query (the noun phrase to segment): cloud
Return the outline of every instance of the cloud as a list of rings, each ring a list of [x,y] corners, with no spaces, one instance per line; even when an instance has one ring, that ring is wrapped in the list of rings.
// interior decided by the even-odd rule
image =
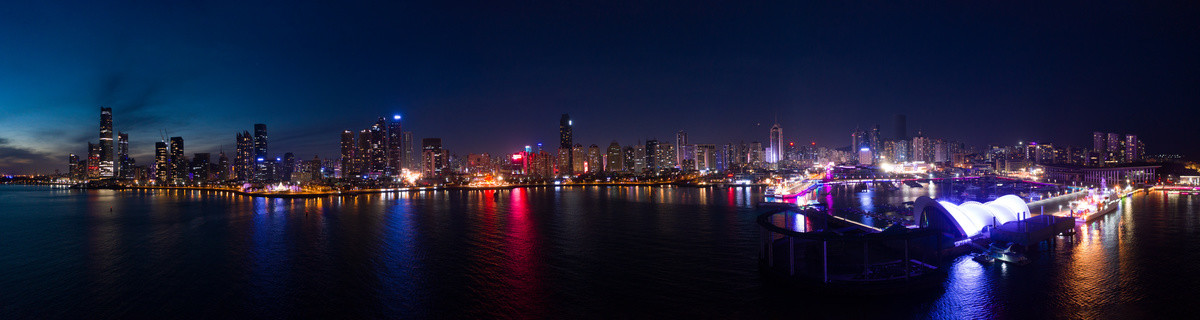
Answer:
[[[10,145],[8,140],[4,138],[0,138],[0,173],[34,173],[35,171],[39,173],[49,173],[52,164],[60,162],[55,160],[51,155],[23,148]],[[60,161],[65,163],[66,161]]]

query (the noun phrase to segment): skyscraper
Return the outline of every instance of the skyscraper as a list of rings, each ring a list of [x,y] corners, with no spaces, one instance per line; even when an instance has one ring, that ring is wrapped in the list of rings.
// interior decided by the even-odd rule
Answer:
[[[100,168],[101,150],[100,145],[92,144],[90,141],[88,144],[88,156],[86,169],[87,171],[87,179],[97,179],[101,178]]]
[[[178,183],[186,182],[189,167],[188,162],[184,155],[184,145],[182,137],[170,137],[170,144],[168,153],[171,163],[169,176],[172,181]]]
[[[574,145],[573,138],[573,122],[570,118],[569,114],[563,113],[560,119],[560,150],[565,149],[569,151],[566,154],[567,159],[560,159],[560,163],[564,162],[569,166],[573,166],[574,161],[573,152],[570,152]],[[564,153],[560,151],[560,156]],[[571,171],[570,169],[565,171]]]
[[[129,156],[129,147],[128,134],[122,132],[117,135],[118,140],[117,143],[117,154],[116,158],[117,164],[117,177],[121,179],[133,179],[133,160]]]
[[[387,126],[387,151],[388,163],[384,173],[389,176],[399,176],[402,169],[405,165],[404,160],[405,150],[404,152],[403,134],[400,115],[395,115]]]
[[[99,132],[100,142],[99,148],[98,171],[99,177],[104,178],[110,178],[114,176],[114,168],[113,153],[114,149],[113,138],[113,129],[111,108],[101,107],[100,134]]]
[[[448,160],[442,147],[442,142],[440,138],[426,138],[422,140],[422,156],[424,165],[423,174],[427,176],[433,176],[441,174],[446,165]]]
[[[402,143],[401,147],[404,153],[403,158],[404,163],[404,168],[408,169],[413,172],[419,172],[420,162],[419,152],[415,151],[412,131],[411,133],[407,131],[402,133]]]
[[[236,135],[236,146],[234,164],[234,172],[233,176],[240,181],[249,181],[254,180],[254,176],[256,161],[254,154],[254,149],[253,138],[249,132],[245,131]]]
[[[1106,143],[1108,156],[1107,157],[1107,161],[1112,162],[1122,162],[1124,158],[1123,152],[1124,150],[1122,142],[1123,142],[1120,135],[1116,133],[1107,133],[1107,139]]]
[[[340,141],[341,171],[341,178],[357,177],[358,172],[356,164],[356,152],[354,132],[348,130],[344,130],[341,135]]]
[[[658,141],[654,139],[650,139],[645,142],[645,169],[652,171],[656,171],[659,169],[658,165],[657,156],[659,151],[658,145]]]
[[[605,171],[610,172],[617,172],[624,171],[625,166],[624,161],[625,157],[622,149],[618,142],[614,140],[610,144],[607,149]]]
[[[167,142],[161,141],[155,144],[154,179],[158,185],[167,184],[171,181],[171,165]]]
[[[782,158],[783,151],[782,136],[782,129],[777,122],[770,128],[769,145],[770,152],[766,157],[767,162],[771,164],[771,169],[778,169],[778,163]]]
[[[1125,149],[1124,153],[1125,157],[1125,162],[1129,163],[1134,162],[1140,161],[1142,159],[1141,148],[1139,148],[1141,143],[1137,136],[1132,134],[1127,134],[1125,137]]]
[[[685,148],[682,147],[688,144],[688,136],[686,132],[682,130],[677,132],[675,145],[677,146],[675,159],[675,163],[676,167],[682,170],[686,170],[684,162],[685,158]]]
[[[266,160],[268,157],[268,138],[266,124],[254,124],[253,151],[254,151],[253,158],[255,166],[255,178],[258,180],[269,180],[270,169]]]

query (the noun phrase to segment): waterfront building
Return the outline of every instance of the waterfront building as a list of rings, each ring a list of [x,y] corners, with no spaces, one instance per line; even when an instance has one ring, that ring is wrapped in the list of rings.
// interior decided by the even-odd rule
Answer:
[[[252,135],[246,130],[241,133],[236,134],[236,144],[234,160],[234,175],[237,180],[242,181],[249,181],[254,180],[255,161]]]
[[[1113,165],[1123,162],[1124,158],[1123,154],[1124,150],[1123,142],[1120,135],[1116,133],[1107,133],[1106,146],[1107,147],[1106,164]]]
[[[645,163],[645,169],[652,171],[657,172],[658,168],[658,162],[659,144],[657,140],[653,139],[648,139],[645,143],[644,151]]]
[[[184,154],[184,143],[182,137],[171,137],[168,154],[170,163],[171,163],[168,176],[171,182],[178,183],[186,182],[188,178],[188,171],[189,167],[188,162]]]
[[[661,171],[670,169],[674,168],[675,163],[675,159],[676,149],[674,145],[669,143],[660,143],[657,148],[657,154],[656,159],[658,162],[657,167]]]
[[[387,123],[386,132],[386,150],[387,164],[384,170],[384,175],[394,177],[399,176],[404,165],[404,139],[401,123],[401,115],[393,115],[392,120]]]
[[[86,168],[87,176],[88,179],[97,179],[101,178],[99,167],[101,154],[100,145],[89,142],[88,145],[88,156]]]
[[[422,148],[423,168],[422,173],[427,176],[434,176],[441,175],[446,168],[448,161],[446,153],[442,146],[442,140],[439,138],[424,138],[422,141]]]
[[[1106,135],[1101,132],[1092,132],[1093,141],[1093,145],[1092,150],[1100,153],[1099,159],[1099,163],[1107,161],[1106,154],[1107,146],[1106,139]]]
[[[620,172],[625,170],[625,155],[620,145],[614,140],[607,149],[605,171],[610,172]]]
[[[68,169],[69,175],[72,180],[84,180],[85,175],[81,168],[85,166],[81,166],[79,157],[75,154],[71,153],[68,157]]]
[[[930,162],[931,148],[931,142],[928,138],[924,137],[922,132],[918,129],[916,136],[913,137],[912,144],[912,161],[917,162]]]
[[[718,155],[716,145],[712,144],[696,144],[693,149],[694,151],[694,162],[695,164],[694,169],[700,171],[711,171],[717,169],[717,159]]]
[[[681,171],[686,171],[695,169],[697,161],[696,154],[697,150],[695,145],[680,145],[677,149],[676,153],[680,156],[679,167]]]
[[[296,160],[293,153],[287,151],[282,158],[282,162],[280,163],[279,170],[275,171],[278,173],[277,179],[281,181],[289,182],[293,180],[292,175],[297,171]]]
[[[570,150],[574,147],[573,132],[573,122],[570,117],[569,114],[563,113],[560,119],[560,139],[559,148],[562,149]],[[560,166],[560,168],[571,168],[575,162],[573,152],[565,152],[566,159],[560,159],[560,162],[566,164],[566,166]],[[560,151],[560,158],[564,153]]]
[[[651,168],[647,165],[648,155],[646,151],[646,145],[639,142],[632,147],[632,158],[627,158],[626,162],[630,165],[632,169],[635,173],[640,174]]]
[[[753,141],[747,145],[745,153],[746,155],[746,164],[752,168],[763,168],[764,160],[764,152],[761,142]]]
[[[585,168],[588,173],[595,173],[603,171],[604,162],[603,161],[603,154],[599,148],[597,144],[591,144],[587,151],[587,159],[586,168]]]
[[[120,132],[117,136],[117,152],[116,156],[117,172],[116,177],[120,179],[132,179],[132,172],[133,160],[129,155],[129,138],[127,133]]]
[[[1044,170],[1044,181],[1058,184],[1110,188],[1116,186],[1143,185],[1155,182],[1155,170],[1161,166],[1129,166],[1107,167],[1085,167],[1062,165],[1045,165]]]
[[[156,183],[160,185],[170,184],[171,178],[171,164],[167,142],[163,141],[155,143],[155,159],[153,176]]]
[[[98,172],[98,178],[111,178],[115,176],[113,131],[112,112],[111,108],[101,107],[100,142],[98,146],[98,162],[97,166]]]
[[[345,178],[356,177],[358,176],[355,140],[354,132],[345,129],[341,134],[340,139],[340,161],[341,159],[340,173],[339,178]]]
[[[261,181],[268,180],[272,177],[268,176],[269,170],[267,161],[263,161],[268,157],[268,138],[266,124],[254,124],[253,149],[254,154],[252,158],[255,165],[255,179]]]
[[[777,120],[770,129],[769,134],[769,139],[767,148],[771,149],[766,155],[765,161],[770,164],[771,168],[769,169],[779,169],[778,163],[782,160],[783,147],[782,140],[782,129]]]
[[[1143,151],[1142,150],[1141,142],[1136,135],[1130,134],[1126,134],[1124,142],[1124,155],[1125,157],[1124,162],[1129,163],[1136,162],[1141,160]]]
[[[572,155],[572,148],[559,148],[557,151],[557,160],[555,168],[556,175],[571,175],[572,173],[573,164],[571,163]]]
[[[687,168],[687,164],[683,163],[686,159],[692,156],[691,154],[687,154],[689,150],[685,150],[683,146],[688,145],[688,136],[686,132],[681,130],[676,133],[676,139],[675,144],[678,148],[675,157],[676,160],[675,167],[680,169]]]
[[[403,160],[405,163],[403,168],[407,169],[412,172],[420,172],[420,153],[415,148],[413,136],[413,133],[409,131],[402,132],[402,138],[401,147],[404,153]]]
[[[209,153],[194,153],[194,155],[190,162],[189,167],[188,179],[187,180],[195,182],[202,182],[210,180],[210,162],[211,158]]]
[[[572,160],[571,167],[571,173],[575,175],[581,174],[586,172],[587,157],[585,148],[581,144],[577,143],[572,147],[570,156]]]
[[[217,162],[215,165],[216,170],[214,172],[214,179],[220,181],[224,181],[232,179],[231,174],[231,167],[228,159],[226,155],[222,149],[219,153]]]

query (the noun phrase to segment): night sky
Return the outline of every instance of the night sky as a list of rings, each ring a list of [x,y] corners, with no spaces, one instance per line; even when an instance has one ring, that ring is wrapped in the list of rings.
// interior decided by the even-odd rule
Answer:
[[[840,1],[779,1],[788,4],[748,4],[744,1],[560,1],[521,1],[344,4],[333,1],[211,1],[6,1],[0,4],[0,173],[65,170],[67,153],[85,154],[87,141],[98,141],[99,106],[113,107],[115,129],[131,134],[131,151],[139,164],[149,164],[160,130],[185,139],[186,153],[232,151],[235,133],[264,122],[270,130],[272,155],[291,151],[301,158],[336,156],[340,131],[365,129],[378,117],[400,114],[416,138],[439,137],[452,153],[506,153],[537,142],[555,146],[559,114],[570,113],[576,123],[576,142],[605,146],[615,139],[623,145],[653,137],[672,141],[676,130],[687,130],[693,143],[763,142],[776,115],[788,140],[832,147],[847,147],[851,129],[879,124],[889,138],[895,113],[907,114],[909,131],[980,145],[1032,140],[1089,147],[1092,130],[1139,134],[1149,152],[1200,156],[1200,111],[1200,2],[1151,3],[1132,1],[1067,4],[1001,1],[952,1],[943,4],[847,3]]]

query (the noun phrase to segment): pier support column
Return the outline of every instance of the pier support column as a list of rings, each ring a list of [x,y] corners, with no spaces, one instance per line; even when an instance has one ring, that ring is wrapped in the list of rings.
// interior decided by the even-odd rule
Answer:
[[[771,236],[770,232],[769,231],[767,235],[768,247],[767,245],[768,253],[768,265],[772,267],[774,266],[773,253],[773,242],[774,242]]]
[[[789,236],[789,243],[788,247],[789,251],[789,275],[794,275],[795,271],[794,242],[794,238]]]
[[[829,282],[828,276],[827,245],[827,241],[822,241],[822,254],[823,270],[823,274],[824,282],[827,283]]]

